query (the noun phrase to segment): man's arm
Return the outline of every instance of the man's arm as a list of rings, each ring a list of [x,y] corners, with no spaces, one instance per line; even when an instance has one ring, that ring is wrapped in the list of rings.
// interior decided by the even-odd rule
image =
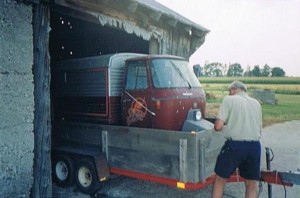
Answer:
[[[217,131],[221,131],[223,129],[224,125],[225,124],[223,120],[220,119],[216,119],[215,123],[214,124],[214,130]]]

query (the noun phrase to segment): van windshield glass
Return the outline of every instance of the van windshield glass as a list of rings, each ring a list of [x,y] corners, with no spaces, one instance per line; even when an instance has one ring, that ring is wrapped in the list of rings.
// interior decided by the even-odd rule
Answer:
[[[156,59],[152,60],[151,65],[150,63],[153,85],[157,88],[184,88],[201,87],[199,80],[196,77],[192,70],[189,66],[187,61],[174,59],[168,59]]]

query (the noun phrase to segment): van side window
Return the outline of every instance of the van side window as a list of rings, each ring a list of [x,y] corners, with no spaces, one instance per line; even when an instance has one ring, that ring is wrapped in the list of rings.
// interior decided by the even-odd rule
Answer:
[[[126,90],[141,89],[147,89],[148,87],[147,77],[146,64],[144,61],[134,61],[136,62],[131,62],[128,64],[127,79],[126,86]]]

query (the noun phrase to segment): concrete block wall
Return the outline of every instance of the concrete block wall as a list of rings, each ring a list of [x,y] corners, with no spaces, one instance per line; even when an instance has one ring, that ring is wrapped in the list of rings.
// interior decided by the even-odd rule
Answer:
[[[34,137],[33,130],[34,108],[34,89],[32,68],[33,60],[33,51],[32,6],[21,3],[18,3],[22,1],[2,0],[0,2],[0,171],[0,197],[29,197],[33,181],[33,161]]]

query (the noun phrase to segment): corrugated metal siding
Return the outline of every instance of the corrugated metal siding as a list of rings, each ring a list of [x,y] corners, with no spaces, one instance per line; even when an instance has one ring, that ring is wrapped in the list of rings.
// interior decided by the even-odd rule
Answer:
[[[61,61],[53,65],[53,68],[56,70],[64,69],[65,70],[85,69],[97,68],[102,67],[106,67],[109,65],[110,59],[113,55],[114,54],[107,54],[109,55],[94,56],[83,58],[79,58]]]
[[[57,91],[56,93],[61,96],[81,96],[79,97],[88,96],[101,96],[105,97],[106,95],[106,88],[105,83],[106,79],[105,74],[106,70],[95,71],[83,69],[83,70],[72,70],[65,71],[58,73],[59,79],[57,86]]]

